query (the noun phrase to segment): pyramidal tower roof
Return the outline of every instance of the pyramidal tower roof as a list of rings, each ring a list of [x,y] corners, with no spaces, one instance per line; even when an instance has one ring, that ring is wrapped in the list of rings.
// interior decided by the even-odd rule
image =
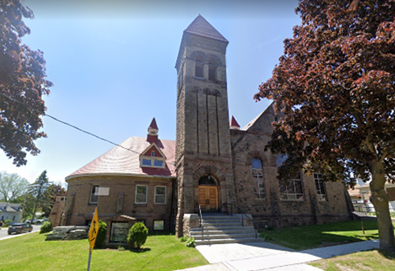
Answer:
[[[228,42],[204,17],[199,14],[195,19],[184,31],[185,32],[210,38],[211,38],[229,43]]]
[[[154,117],[149,127],[150,128],[154,129],[159,130],[157,126],[157,124],[155,119]]]

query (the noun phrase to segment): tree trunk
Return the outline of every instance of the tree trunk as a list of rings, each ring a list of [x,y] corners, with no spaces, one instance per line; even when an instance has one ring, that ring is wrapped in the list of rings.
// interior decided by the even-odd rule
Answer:
[[[385,190],[385,186],[386,180],[384,172],[384,165],[378,161],[373,161],[371,165],[372,180],[370,184],[371,196],[370,200],[374,205],[377,217],[379,234],[380,245],[380,249],[395,249],[395,245],[394,232],[392,221],[390,216],[388,196]]]

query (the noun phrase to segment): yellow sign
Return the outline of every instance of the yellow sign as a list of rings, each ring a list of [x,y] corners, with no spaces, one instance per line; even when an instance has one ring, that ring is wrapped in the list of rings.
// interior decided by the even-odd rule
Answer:
[[[95,211],[90,228],[88,236],[89,241],[90,245],[90,249],[91,253],[92,253],[95,243],[99,228],[99,223],[97,209],[96,207]]]

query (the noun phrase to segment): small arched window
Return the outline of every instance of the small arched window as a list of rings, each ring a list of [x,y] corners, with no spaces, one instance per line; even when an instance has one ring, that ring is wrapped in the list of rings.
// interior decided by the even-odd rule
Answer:
[[[254,193],[257,199],[264,199],[265,197],[265,188],[264,184],[263,171],[262,162],[259,158],[255,158],[253,159],[252,160],[252,174],[254,185]]]
[[[200,78],[204,78],[203,72],[204,60],[202,56],[198,56],[196,57],[195,66],[195,76]]]
[[[214,59],[210,59],[209,62],[209,80],[212,81],[216,81],[216,76],[217,64],[215,60]]]

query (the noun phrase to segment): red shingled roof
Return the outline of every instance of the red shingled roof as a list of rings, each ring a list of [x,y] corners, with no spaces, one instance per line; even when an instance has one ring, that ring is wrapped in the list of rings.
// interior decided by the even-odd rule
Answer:
[[[119,145],[132,150],[130,151],[120,147],[115,147],[106,153],[97,158],[68,176],[65,178],[67,179],[83,175],[112,175],[110,174],[119,175],[147,175],[152,176],[175,177],[175,168],[173,164],[175,159],[175,141],[171,140],[158,140],[156,144],[166,157],[166,164],[165,168],[160,168],[140,167],[140,154],[150,146],[150,143],[146,141],[146,138],[138,137],[131,137]]]
[[[229,43],[228,42],[208,21],[199,14],[195,19],[187,28],[184,32],[186,32],[206,37],[215,39]]]

